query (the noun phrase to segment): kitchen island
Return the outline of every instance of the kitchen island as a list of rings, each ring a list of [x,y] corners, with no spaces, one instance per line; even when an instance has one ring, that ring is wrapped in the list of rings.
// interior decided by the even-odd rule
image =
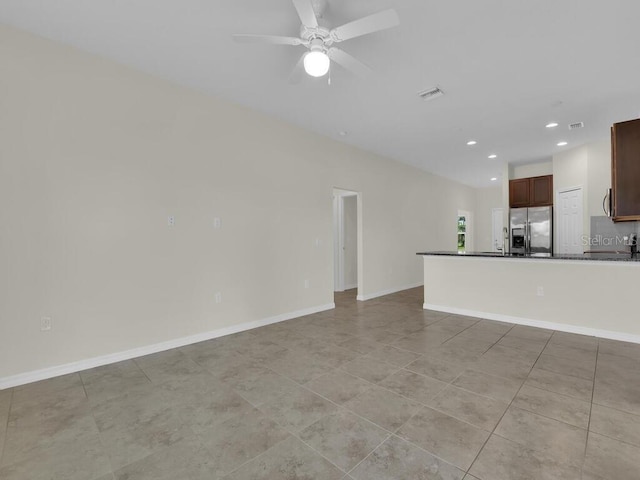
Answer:
[[[480,252],[466,253],[436,251],[417,253],[424,258],[424,308],[439,311],[619,340],[640,343],[640,259],[627,254],[600,254],[537,256],[504,256],[500,253]]]

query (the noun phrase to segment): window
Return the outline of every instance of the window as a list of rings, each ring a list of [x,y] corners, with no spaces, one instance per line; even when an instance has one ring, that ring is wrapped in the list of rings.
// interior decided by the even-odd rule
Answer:
[[[467,221],[466,216],[458,216],[458,230],[457,228],[458,236],[458,249],[457,247],[458,252],[465,252],[467,243],[467,237],[466,239],[467,229]]]

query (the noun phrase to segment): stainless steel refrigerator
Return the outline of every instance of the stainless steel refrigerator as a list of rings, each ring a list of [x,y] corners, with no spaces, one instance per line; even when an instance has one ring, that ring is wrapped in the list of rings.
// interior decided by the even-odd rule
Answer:
[[[553,211],[551,206],[543,207],[518,208],[510,210],[510,253],[515,254],[543,256],[551,256],[553,252]]]

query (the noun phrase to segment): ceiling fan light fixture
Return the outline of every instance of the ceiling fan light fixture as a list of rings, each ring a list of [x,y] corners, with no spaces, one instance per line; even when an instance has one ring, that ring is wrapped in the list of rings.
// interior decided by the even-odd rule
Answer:
[[[328,73],[330,66],[330,60],[327,54],[322,51],[317,50],[315,51],[311,51],[306,54],[304,58],[304,68],[307,74],[313,77],[322,77]]]

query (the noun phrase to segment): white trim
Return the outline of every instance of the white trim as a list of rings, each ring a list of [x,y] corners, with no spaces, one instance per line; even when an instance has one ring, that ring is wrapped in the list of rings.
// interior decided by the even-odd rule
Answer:
[[[485,319],[535,327],[602,338],[640,344],[640,335],[631,334],[620,332],[598,329],[567,324],[536,320],[513,316],[493,313],[480,312],[478,311],[424,303],[423,309],[468,316]]]
[[[0,390],[18,386],[62,375],[73,373],[92,368],[135,358],[172,349],[256,328],[336,308],[334,303],[323,305],[286,313],[263,319],[244,323],[193,335],[174,339],[163,342],[83,360],[0,378]]]
[[[358,301],[364,301],[383,296],[414,288],[421,287],[424,285],[422,282],[417,283],[399,287],[396,287],[382,291],[370,294],[362,295],[358,295],[357,298]]]

